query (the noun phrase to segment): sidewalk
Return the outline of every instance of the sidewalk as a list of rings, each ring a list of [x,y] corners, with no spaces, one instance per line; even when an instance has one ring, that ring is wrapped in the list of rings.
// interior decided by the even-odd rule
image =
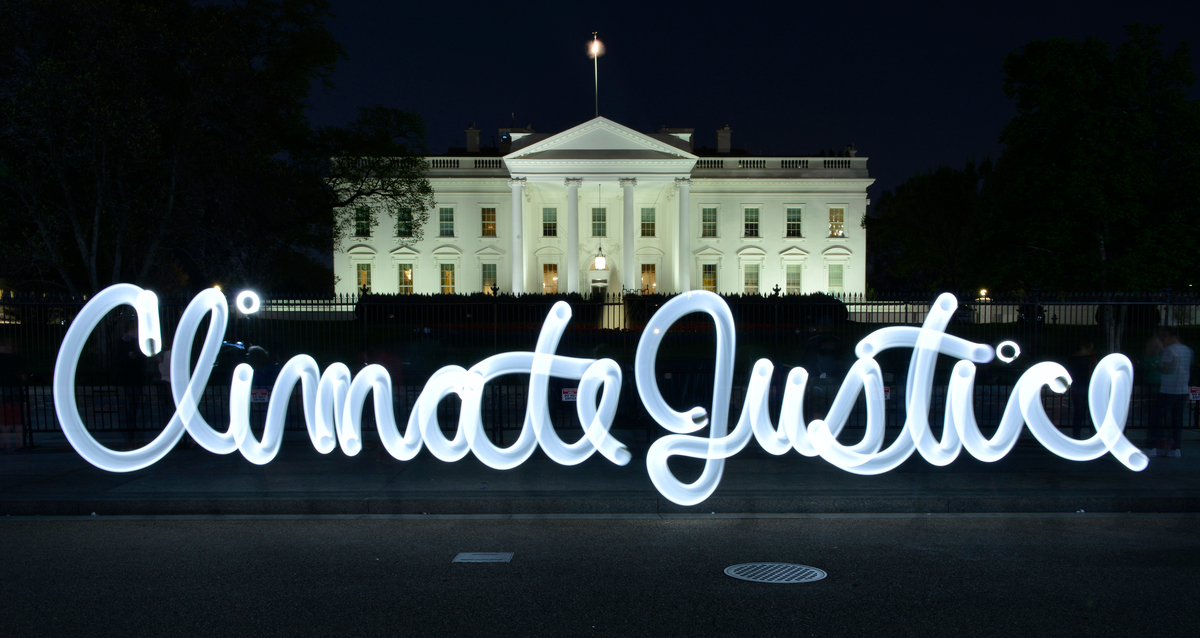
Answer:
[[[578,467],[559,466],[538,450],[525,464],[507,472],[489,469],[471,455],[456,463],[443,463],[425,451],[408,463],[393,459],[371,438],[360,455],[348,458],[339,449],[326,456],[316,452],[304,433],[289,433],[277,458],[266,466],[254,466],[237,453],[221,456],[199,449],[177,449],[148,469],[122,474],[105,472],[88,464],[59,436],[38,434],[38,448],[25,454],[0,457],[0,515],[223,515],[510,514],[834,513],[1200,512],[1200,431],[1186,431],[1182,459],[1152,458],[1145,472],[1131,472],[1109,455],[1089,462],[1068,462],[1047,451],[1026,432],[1008,457],[989,465],[964,452],[947,467],[934,467],[916,454],[895,471],[877,476],[858,476],[843,471],[818,458],[807,458],[793,452],[778,458],[761,451],[754,442],[727,462],[723,479],[713,496],[696,507],[681,507],[661,497],[649,479],[645,464],[648,442],[636,442],[635,432],[613,432],[630,446],[634,460],[625,467],[616,466],[597,454]],[[677,458],[670,465],[682,480],[694,480],[703,462]],[[1132,433],[1134,443],[1140,443],[1141,431]]]

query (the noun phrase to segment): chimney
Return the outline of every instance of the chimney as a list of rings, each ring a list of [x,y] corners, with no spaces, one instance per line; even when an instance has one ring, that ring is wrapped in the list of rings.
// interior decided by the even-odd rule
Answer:
[[[466,147],[466,153],[480,153],[480,139],[481,131],[475,128],[474,123],[465,131]]]
[[[716,131],[717,143],[717,152],[720,154],[726,154],[730,153],[731,147],[731,130],[728,124],[725,124],[724,127]]]

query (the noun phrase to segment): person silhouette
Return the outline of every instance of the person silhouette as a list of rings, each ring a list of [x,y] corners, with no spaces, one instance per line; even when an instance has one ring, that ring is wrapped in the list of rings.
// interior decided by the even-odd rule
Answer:
[[[1171,326],[1163,329],[1162,334],[1163,351],[1157,369],[1162,376],[1155,412],[1148,431],[1145,452],[1149,456],[1165,456],[1173,458],[1181,458],[1182,430],[1189,393],[1190,372],[1193,358],[1193,351],[1180,341],[1177,328]],[[1173,439],[1164,439],[1160,436],[1169,423],[1172,428]]]

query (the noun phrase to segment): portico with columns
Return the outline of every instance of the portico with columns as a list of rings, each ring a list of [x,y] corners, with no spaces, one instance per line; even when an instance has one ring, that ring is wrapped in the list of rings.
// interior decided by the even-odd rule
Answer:
[[[719,146],[714,157],[704,157],[692,148],[692,129],[666,129],[646,135],[601,117],[555,135],[538,134],[528,129],[501,129],[502,146],[491,157],[468,136],[468,146],[452,156],[430,158],[429,176],[437,203],[419,243],[389,236],[395,221],[382,214],[373,237],[348,237],[334,260],[339,292],[354,292],[366,281],[372,292],[395,293],[409,276],[415,293],[465,293],[497,291],[511,293],[669,293],[706,288],[721,292],[771,292],[772,284],[791,292],[822,292],[832,283],[841,292],[861,292],[865,286],[865,235],[856,222],[866,210],[866,158],[851,158],[826,166],[821,160],[746,158]],[[450,254],[476,256],[475,262],[437,257]],[[747,246],[756,257],[745,259]],[[387,263],[378,256],[391,253]]]

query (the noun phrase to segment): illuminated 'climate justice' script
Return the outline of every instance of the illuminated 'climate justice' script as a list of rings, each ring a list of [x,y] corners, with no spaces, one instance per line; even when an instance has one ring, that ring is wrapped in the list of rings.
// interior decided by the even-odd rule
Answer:
[[[992,361],[994,349],[943,332],[958,305],[953,295],[943,294],[935,301],[922,327],[887,327],[871,333],[856,346],[856,358],[824,418],[803,423],[803,400],[808,378],[804,368],[794,368],[786,377],[779,425],[772,423],[767,407],[773,364],[764,358],[753,366],[741,414],[731,432],[728,427],[736,336],[732,313],[719,295],[695,290],[672,298],[650,319],[638,344],[634,368],[637,391],[648,413],[670,433],[651,444],[646,461],[650,478],[663,497],[682,505],[698,505],[714,493],[720,483],[726,459],[742,450],[753,436],[767,452],[780,456],[792,449],[807,457],[818,456],[848,472],[873,476],[894,469],[916,452],[936,466],[951,463],[964,448],[974,457],[991,463],[1011,451],[1025,423],[1045,448],[1068,460],[1089,461],[1110,452],[1130,469],[1142,471],[1149,460],[1123,435],[1132,393],[1133,365],[1124,355],[1110,354],[1097,364],[1088,388],[1088,408],[1098,432],[1082,441],[1062,434],[1047,417],[1040,397],[1043,386],[1063,394],[1072,381],[1064,366],[1050,362],[1037,363],[1018,379],[997,429],[989,439],[981,432],[972,409],[976,364]],[[623,381],[620,366],[610,359],[583,359],[554,354],[572,313],[568,303],[556,302],[545,320],[534,351],[494,354],[469,369],[449,365],[438,370],[424,386],[401,433],[392,403],[392,382],[385,368],[370,364],[354,375],[345,364],[333,363],[322,372],[310,355],[298,355],[283,365],[271,392],[262,439],[256,438],[249,425],[253,368],[243,363],[232,372],[229,426],[220,432],[206,421],[198,409],[228,322],[229,309],[223,294],[212,288],[197,295],[184,311],[173,339],[173,352],[190,352],[205,314],[212,316],[193,371],[186,356],[170,358],[171,393],[176,409],[163,431],[150,443],[133,451],[115,451],[94,440],[79,415],[74,384],[79,358],[88,337],[108,312],[122,305],[133,305],[138,317],[138,345],[148,357],[162,350],[157,297],[135,285],[121,284],[105,289],[86,304],[67,332],[58,355],[53,382],[55,408],[67,439],[83,458],[99,468],[115,472],[135,471],[161,460],[187,431],[201,447],[219,455],[240,451],[251,463],[268,464],[280,450],[287,407],[297,382],[307,430],[315,448],[324,455],[339,446],[346,455],[357,455],[362,449],[361,421],[368,394],[372,396],[379,438],[388,453],[400,461],[413,459],[424,445],[438,459],[452,463],[473,452],[488,467],[508,470],[526,461],[537,447],[561,465],[577,465],[597,452],[615,464],[628,465],[632,454],[610,431]],[[668,329],[683,316],[698,312],[708,313],[716,325],[716,360],[711,412],[699,407],[677,412],[664,401],[653,372],[658,349]],[[529,374],[529,397],[520,436],[508,446],[497,446],[485,436],[481,412],[483,389],[490,380],[506,374]],[[905,392],[906,419],[901,432],[886,448],[882,373],[874,356],[890,348],[912,348]],[[578,381],[577,415],[584,434],[573,443],[561,439],[549,417],[548,383],[551,376]],[[929,419],[934,369],[939,353],[959,359],[951,372],[941,439],[932,434]],[[862,440],[850,446],[838,441],[860,393],[865,393],[867,423]],[[437,418],[437,404],[452,393],[462,401],[454,438],[447,437]],[[667,464],[671,456],[695,457],[706,462],[700,477],[688,484],[678,479]],[[248,313],[258,308],[256,300],[239,298],[238,306]],[[708,426],[708,436],[692,435]]]

